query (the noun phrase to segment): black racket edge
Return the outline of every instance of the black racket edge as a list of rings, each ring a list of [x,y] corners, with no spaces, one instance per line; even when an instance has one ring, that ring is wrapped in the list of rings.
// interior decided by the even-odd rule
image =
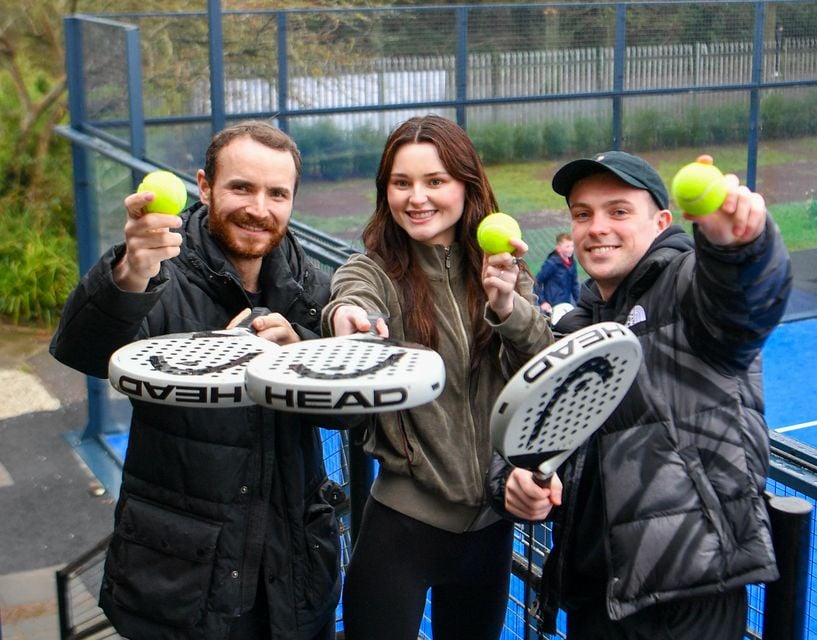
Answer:
[[[249,315],[237,324],[235,328],[239,328],[246,329],[253,334],[257,333],[251,326],[253,321],[258,317],[268,315],[272,313],[270,309],[265,307],[252,307]]]

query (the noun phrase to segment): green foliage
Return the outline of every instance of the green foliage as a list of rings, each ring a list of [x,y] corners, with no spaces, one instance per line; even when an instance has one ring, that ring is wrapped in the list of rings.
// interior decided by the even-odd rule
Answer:
[[[610,123],[606,120],[602,121],[598,119],[585,117],[580,117],[574,122],[573,131],[573,136],[571,142],[571,147],[575,155],[588,156],[600,150],[608,149],[612,146],[611,141],[612,139]]]
[[[549,122],[544,125],[542,132],[542,144],[544,157],[551,158],[557,158],[562,157],[567,153],[569,142],[569,133],[561,123]]]
[[[376,172],[385,136],[369,127],[363,127],[350,132],[341,129],[328,120],[322,120],[310,125],[294,125],[290,133],[297,143],[303,159],[303,178],[308,179],[337,180],[355,177],[372,177]]]
[[[53,326],[68,295],[77,282],[78,276],[75,241],[68,229],[45,224],[42,216],[37,216],[18,204],[0,211],[0,314],[15,324],[21,323]]]
[[[812,223],[814,223],[817,227],[817,200],[812,200],[808,206],[808,216]]]
[[[668,117],[663,119],[661,126],[663,144],[668,148],[677,148],[689,146],[707,146],[710,142],[710,135],[707,124],[706,115],[702,109],[696,106],[692,106],[684,111],[683,117]]]
[[[350,146],[352,157],[352,174],[359,177],[372,178],[376,175],[379,164],[382,148],[385,143],[386,136],[370,127],[366,127],[356,130],[351,137]]]
[[[488,125],[481,125],[469,127],[469,134],[484,163],[490,165],[510,161],[514,156],[514,125],[504,122],[499,122]]]
[[[19,103],[14,93],[11,80],[7,75],[0,74],[0,137],[5,141],[13,140],[13,132],[18,126],[18,119]],[[13,159],[14,153],[14,145],[7,143],[0,145],[0,170],[5,171],[5,168],[9,166]]]
[[[770,207],[770,211],[775,221],[779,227],[787,248],[791,251],[810,249],[817,247],[817,204],[814,200],[810,202],[781,204]]]
[[[544,144],[543,139],[543,128],[534,124],[521,124],[514,127],[512,134],[513,154],[515,159],[519,161],[538,159],[542,157]]]
[[[766,95],[761,104],[761,114],[763,125],[764,136],[771,139],[780,138],[790,138],[817,134],[817,91],[810,90],[795,94],[770,93]]]
[[[633,149],[653,149],[658,148],[662,133],[666,127],[665,118],[662,112],[654,108],[638,110],[630,119],[629,127],[630,133],[625,135],[628,142],[628,148]]]

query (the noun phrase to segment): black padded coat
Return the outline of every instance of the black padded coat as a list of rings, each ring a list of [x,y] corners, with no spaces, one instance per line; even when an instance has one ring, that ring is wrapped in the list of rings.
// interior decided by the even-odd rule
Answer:
[[[325,498],[327,483],[319,431],[308,418],[254,407],[203,410],[135,401],[112,542],[108,551],[100,599],[101,606],[121,635],[135,639],[225,639],[232,619],[253,606],[259,581],[266,586],[273,639],[309,639],[333,617],[340,593],[338,528],[332,507]],[[110,249],[82,279],[66,304],[50,350],[58,360],[90,375],[106,378],[108,357],[119,346],[151,335],[222,328],[242,309],[251,306],[237,274],[207,231],[208,208],[198,203],[184,214],[182,255],[165,262],[145,293],[124,293],[113,283],[111,269],[124,250],[122,245]],[[293,236],[287,234],[280,246],[262,260],[260,305],[283,314],[303,339],[317,336],[321,308],[328,298],[328,276],[311,265]]]
[[[641,343],[645,357],[636,381],[622,403],[593,439],[559,470],[565,489],[562,507],[553,511],[556,544],[543,569],[542,604],[551,615],[564,603],[566,581],[571,580],[573,594],[588,588],[575,578],[578,565],[594,566],[590,555],[597,554],[599,594],[611,619],[620,619],[652,604],[683,597],[703,596],[778,578],[763,494],[768,469],[769,439],[763,412],[760,353],[763,343],[782,317],[791,284],[790,260],[772,220],[756,242],[733,250],[710,245],[696,230],[695,242],[677,225],[664,232],[607,302],[592,283],[584,285],[579,306],[556,323],[555,333],[564,335],[595,322],[613,320],[629,326]],[[490,480],[495,507],[501,510],[507,467],[495,458]],[[597,502],[583,503],[594,492],[585,490],[580,497],[579,479],[598,483]],[[568,548],[582,539],[581,548]]]

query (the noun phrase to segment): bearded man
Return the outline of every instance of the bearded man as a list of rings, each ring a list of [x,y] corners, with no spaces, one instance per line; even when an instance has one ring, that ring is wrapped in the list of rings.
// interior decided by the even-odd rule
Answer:
[[[338,495],[325,473],[319,429],[308,417],[277,412],[257,406],[207,410],[134,401],[129,439],[112,539],[106,559],[99,603],[121,636],[133,639],[226,639],[326,640],[334,637],[335,608],[340,594],[338,525],[327,496]],[[109,249],[82,279],[66,303],[50,352],[65,364],[92,376],[107,377],[109,357],[116,349],[132,341],[162,334],[220,329],[238,322],[253,307],[267,307],[273,313],[255,318],[252,325],[258,336],[282,344],[318,337],[321,309],[328,299],[328,276],[313,266],[288,228],[301,171],[301,157],[293,139],[269,124],[253,121],[233,125],[215,135],[206,153],[205,166],[196,173],[200,200],[178,216],[144,212],[155,193],[133,193],[123,200],[127,213],[123,242]]]

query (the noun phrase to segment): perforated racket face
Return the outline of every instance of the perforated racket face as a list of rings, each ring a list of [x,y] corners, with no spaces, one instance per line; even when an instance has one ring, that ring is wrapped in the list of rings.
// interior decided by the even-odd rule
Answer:
[[[435,351],[414,345],[410,346],[367,334],[312,340],[284,346],[277,351],[258,358],[247,367],[246,383],[249,396],[259,404],[286,411],[313,413],[371,413],[404,409],[429,402],[439,396],[445,384],[445,368],[442,359]]]
[[[515,466],[541,471],[548,475],[601,426],[618,405],[631,386],[641,362],[641,349],[637,339],[628,329],[616,323],[600,323],[586,328],[558,341],[535,356],[508,382],[494,405],[491,421],[491,429],[495,447]]]
[[[109,379],[114,388],[130,397],[150,402],[191,405],[211,408],[251,405],[252,401],[247,396],[244,386],[244,375],[247,364],[260,354],[279,348],[275,344],[257,337],[245,328],[219,331],[174,334],[138,341],[120,348],[112,356],[109,365]]]

